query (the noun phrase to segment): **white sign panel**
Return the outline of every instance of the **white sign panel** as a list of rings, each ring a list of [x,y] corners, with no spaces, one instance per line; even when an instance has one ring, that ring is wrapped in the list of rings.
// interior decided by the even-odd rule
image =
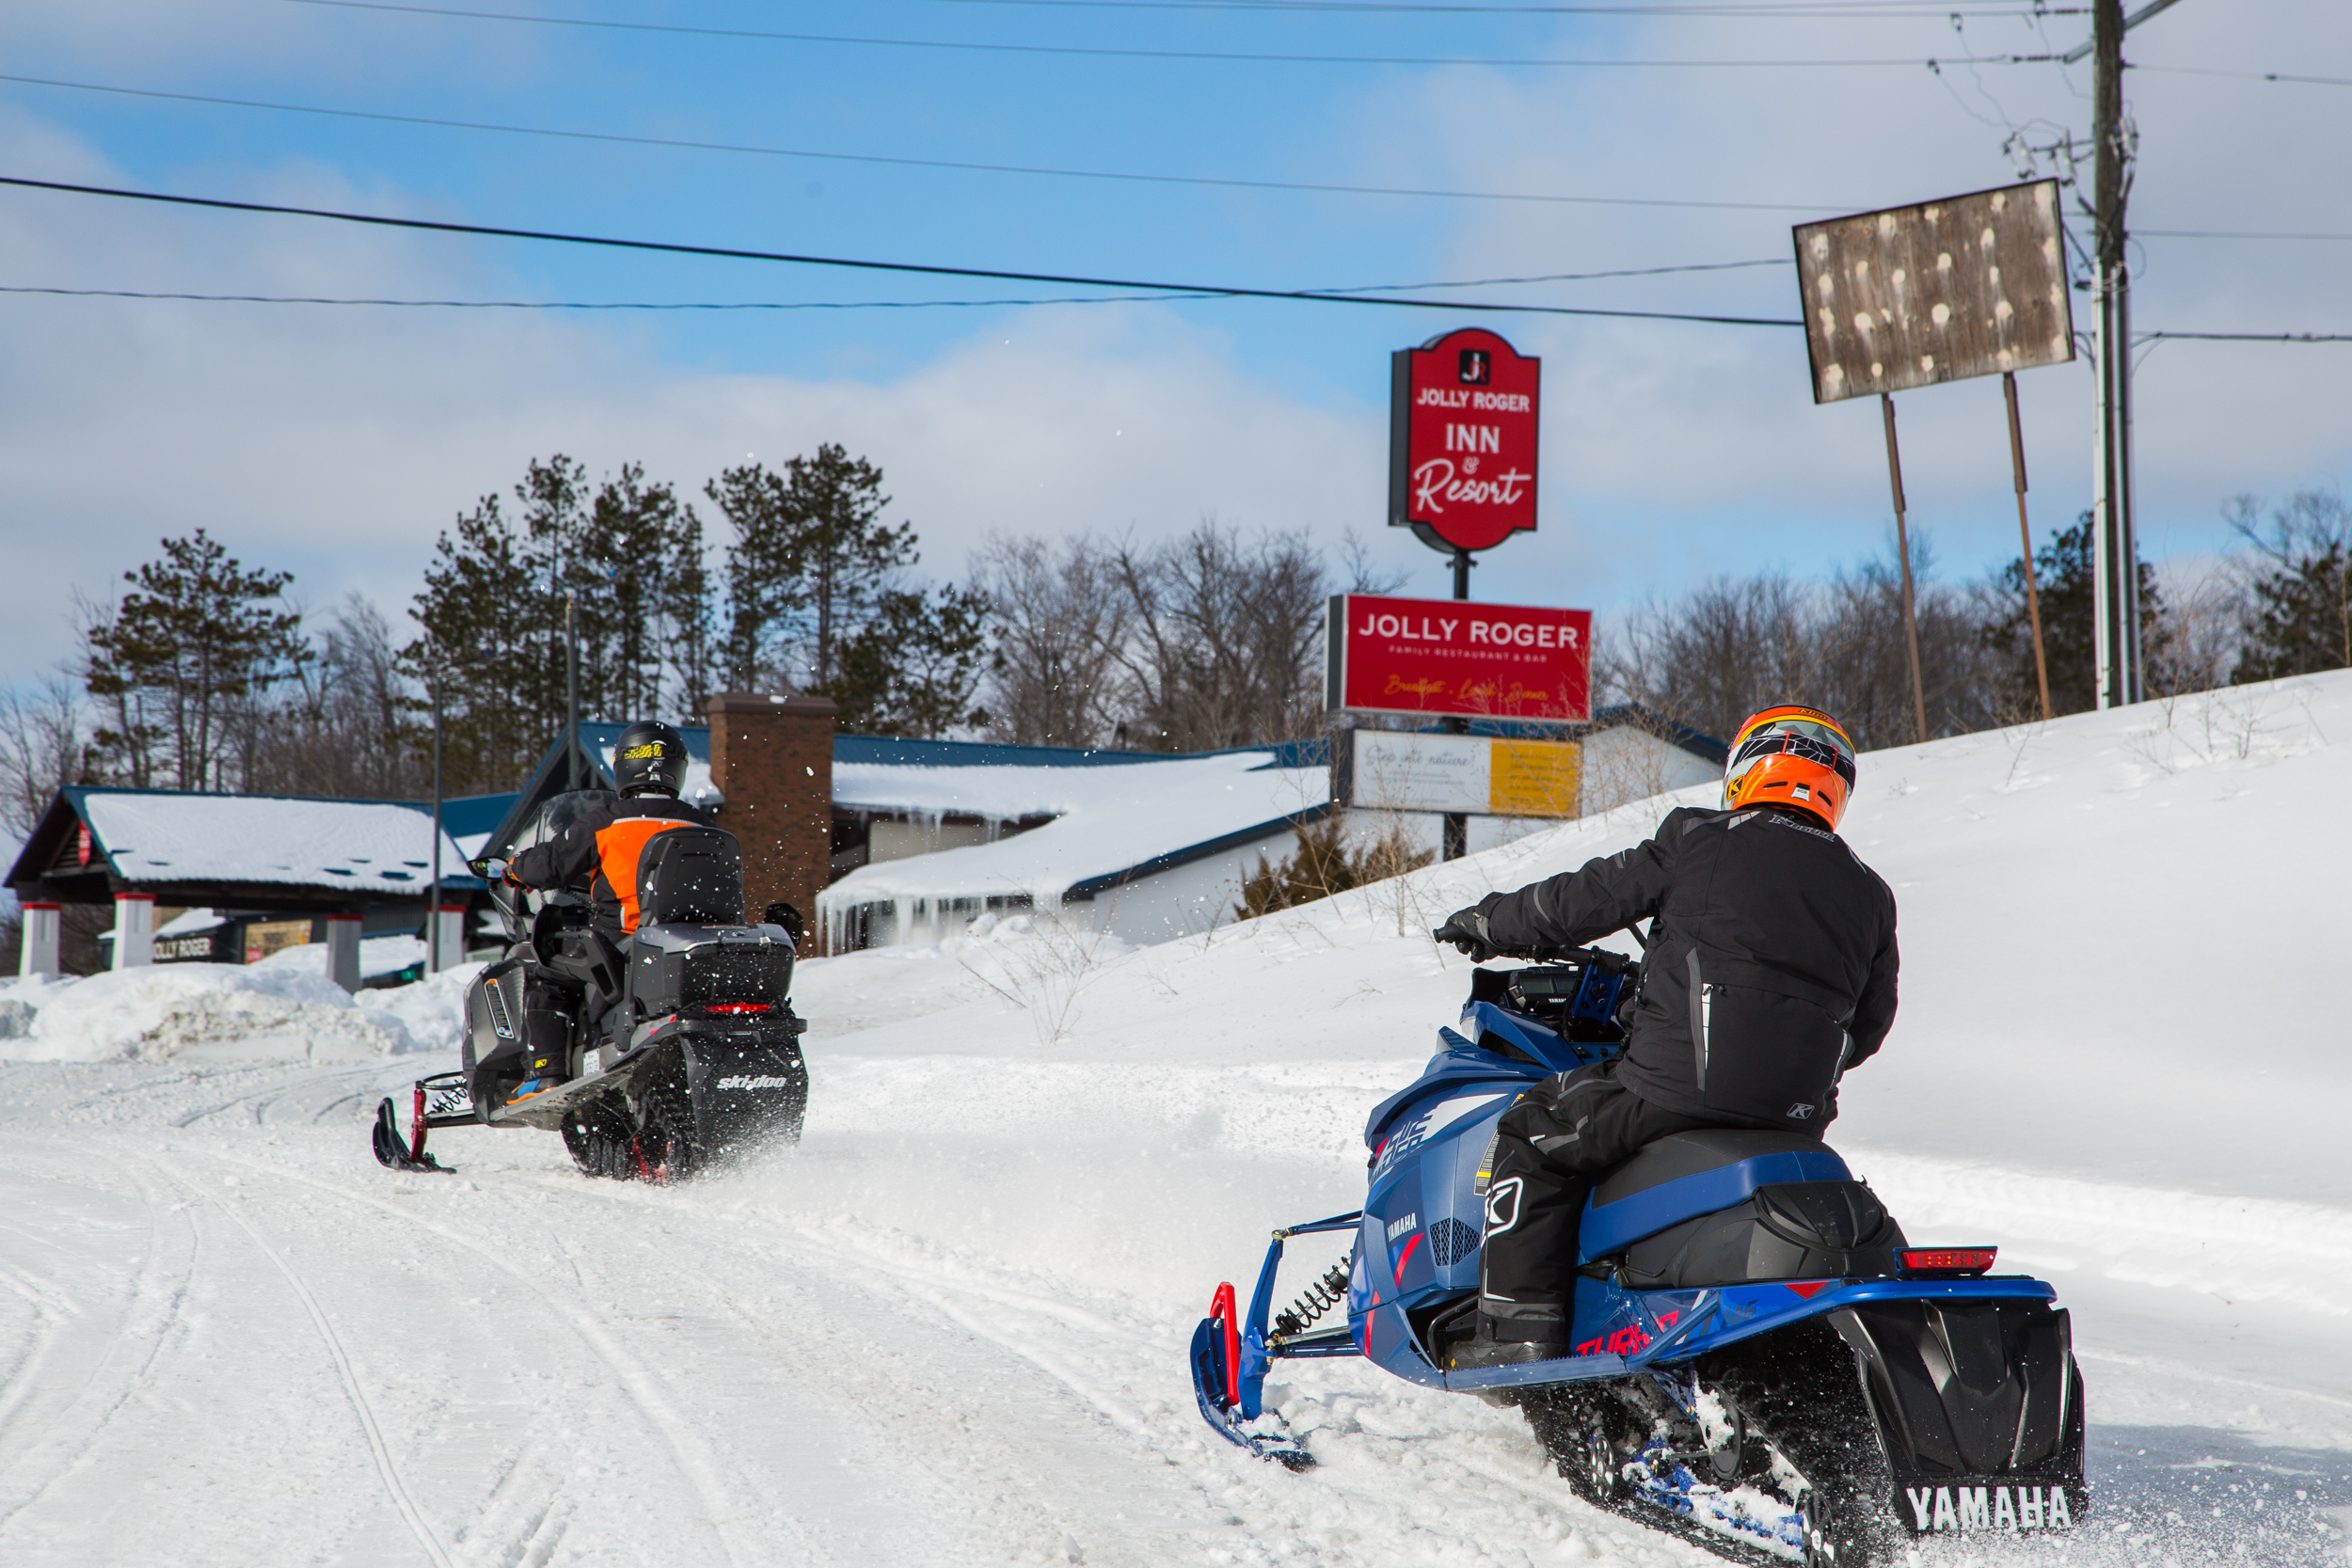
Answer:
[[[1345,732],[1334,798],[1359,808],[1465,814],[1565,817],[1579,815],[1581,746],[1570,742],[1517,740],[1446,734],[1358,729]]]
[[[1355,803],[1407,810],[1484,814],[1488,810],[1491,741],[1484,737],[1359,730],[1354,733],[1353,796]]]

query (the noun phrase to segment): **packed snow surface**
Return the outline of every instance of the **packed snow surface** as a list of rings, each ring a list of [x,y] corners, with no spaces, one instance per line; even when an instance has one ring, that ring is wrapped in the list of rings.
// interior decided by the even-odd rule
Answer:
[[[1361,1198],[1364,1111],[1414,1074],[1466,990],[1466,965],[1424,935],[1453,907],[1635,842],[1672,801],[1656,801],[1310,907],[1156,947],[1090,946],[1042,918],[988,924],[950,942],[807,963],[798,982],[815,1085],[806,1140],[739,1172],[671,1189],[584,1180],[545,1133],[436,1133],[455,1176],[391,1176],[368,1159],[364,1124],[377,1096],[452,1060],[0,1062],[0,1561],[14,1564],[965,1564],[1689,1565],[1715,1561],[1692,1544],[1576,1502],[1511,1411],[1406,1386],[1352,1360],[1287,1364],[1268,1393],[1322,1463],[1296,1477],[1217,1442],[1192,1411],[1183,1348],[1217,1279],[1250,1277],[1272,1226],[1347,1211]],[[2352,1068],[2335,992],[2346,944],[2339,816],[2352,678],[2338,676],[1866,755],[1849,834],[1902,901],[1904,1006],[1885,1052],[1850,1078],[1835,1139],[1921,1243],[1986,1243],[2058,1286],[2088,1379],[2095,1513],[2074,1539],[1929,1552],[1920,1561],[2125,1568],[2344,1563],[2352,1503],[2352,1171],[2344,1131]],[[1327,1261],[1298,1247],[1285,1297]]]
[[[430,883],[433,828],[430,815],[409,804],[159,792],[94,790],[83,797],[83,807],[95,837],[119,877],[138,883],[217,880],[324,887],[379,895],[419,895]],[[465,859],[444,834],[441,863],[445,877],[467,877]]]

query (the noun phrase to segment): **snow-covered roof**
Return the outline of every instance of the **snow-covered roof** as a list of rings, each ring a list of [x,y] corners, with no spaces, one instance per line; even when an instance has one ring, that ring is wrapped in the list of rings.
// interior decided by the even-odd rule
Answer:
[[[1049,814],[1057,820],[1008,839],[860,867],[819,893],[819,909],[834,910],[904,898],[941,899],[1024,894],[1047,904],[1095,883],[1176,862],[1218,844],[1281,830],[1303,814],[1321,811],[1329,802],[1327,768],[1278,766],[1279,754],[1271,749],[1177,758],[1147,765],[1096,768],[870,768],[871,780],[898,808],[1001,819]],[[836,765],[835,798],[847,804],[870,765]]]
[[[116,877],[132,883],[217,882],[301,886],[386,896],[423,895],[431,879],[433,832],[430,815],[410,804],[279,797],[191,794],[92,788],[71,793]],[[469,879],[463,854],[444,833],[441,856],[444,880]]]

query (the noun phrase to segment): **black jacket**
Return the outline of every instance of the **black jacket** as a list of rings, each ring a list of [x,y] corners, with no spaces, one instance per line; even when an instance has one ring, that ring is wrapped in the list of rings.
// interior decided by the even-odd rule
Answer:
[[[1669,814],[1650,840],[1579,869],[1486,901],[1493,942],[1505,951],[1589,943],[1643,917],[1655,916],[1629,1041],[1616,1081],[1661,1108],[1741,1126],[1818,1130],[1835,1117],[1837,1077],[1880,1049],[1897,1008],[1896,906],[1890,889],[1836,836],[1796,814],[1763,808],[1728,812],[1683,808]]]
[[[634,931],[638,922],[636,867],[645,842],[659,832],[682,825],[711,826],[706,812],[670,797],[650,795],[608,800],[590,807],[558,837],[525,849],[514,857],[507,871],[510,880],[532,888],[581,887],[590,894],[595,927],[614,941]]]

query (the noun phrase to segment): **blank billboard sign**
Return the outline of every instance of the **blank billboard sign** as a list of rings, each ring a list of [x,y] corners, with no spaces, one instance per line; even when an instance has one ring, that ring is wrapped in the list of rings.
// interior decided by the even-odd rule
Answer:
[[[2074,357],[2074,338],[2056,180],[2046,180],[1797,227],[1794,231],[1816,403],[1822,404],[2069,361]]]

